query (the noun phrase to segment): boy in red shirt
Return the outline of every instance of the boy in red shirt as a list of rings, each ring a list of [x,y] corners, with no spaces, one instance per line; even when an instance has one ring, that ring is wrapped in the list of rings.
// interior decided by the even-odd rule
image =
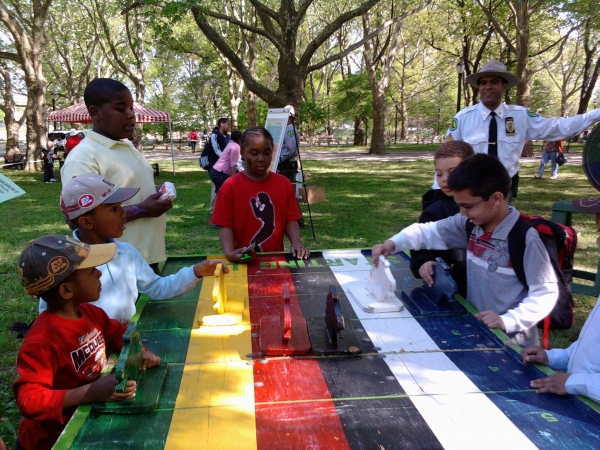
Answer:
[[[296,200],[293,186],[288,179],[281,175],[269,171],[273,152],[273,139],[269,131],[262,127],[252,127],[245,131],[241,140],[241,150],[245,165],[244,171],[234,175],[227,179],[219,191],[211,223],[220,227],[219,237],[227,259],[232,262],[239,262],[243,256],[246,247],[253,245],[256,251],[263,252],[284,251],[283,235],[287,236],[291,243],[291,253],[298,258],[307,259],[310,253],[301,242],[299,228],[297,221],[301,216]]]
[[[98,401],[118,401],[133,397],[136,389],[136,381],[128,380],[125,392],[115,393],[116,379],[114,375],[100,377],[111,351],[120,351],[126,327],[117,321],[109,318],[103,310],[90,304],[99,299],[101,288],[100,273],[95,267],[106,263],[114,257],[116,250],[115,243],[88,246],[64,235],[49,235],[37,239],[29,244],[19,258],[18,267],[19,278],[27,293],[34,296],[43,294],[48,304],[48,309],[38,316],[27,335],[19,351],[17,362],[18,380],[12,385],[19,409],[24,418],[20,426],[16,449],[51,449],[77,406]]]

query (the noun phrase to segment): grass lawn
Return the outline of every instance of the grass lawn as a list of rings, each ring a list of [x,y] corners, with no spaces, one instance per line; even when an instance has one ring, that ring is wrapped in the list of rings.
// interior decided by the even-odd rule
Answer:
[[[374,243],[382,242],[405,226],[416,221],[420,213],[420,197],[431,185],[433,174],[431,161],[375,163],[304,161],[308,184],[326,188],[326,202],[311,205],[316,237],[314,241],[308,227],[302,233],[305,244],[312,249],[370,248]],[[17,171],[2,171],[28,193],[22,197],[0,204],[0,215],[3,225],[0,231],[0,432],[9,447],[14,446],[14,431],[20,420],[12,394],[11,384],[16,376],[14,366],[20,342],[8,328],[15,321],[30,322],[36,316],[37,301],[26,296],[16,276],[16,262],[21,251],[29,240],[50,233],[69,233],[58,205],[61,183],[42,184],[42,174]],[[170,175],[171,161],[160,162],[161,174],[156,182],[173,181],[179,191],[174,207],[168,214],[166,243],[168,254],[213,253],[221,251],[216,230],[209,226],[210,181],[205,171],[201,170],[196,162],[177,162],[177,176]],[[562,166],[558,181],[532,179],[538,164],[523,164],[519,194],[513,204],[521,211],[550,217],[552,202],[559,200],[598,195],[586,180],[581,167]],[[576,215],[575,227],[579,233],[579,248],[576,254],[576,267],[592,271],[596,269],[598,254],[596,241],[599,235],[592,215]],[[552,346],[566,346],[577,338],[582,325],[595,302],[595,297],[576,296],[576,325],[569,331],[552,333]]]

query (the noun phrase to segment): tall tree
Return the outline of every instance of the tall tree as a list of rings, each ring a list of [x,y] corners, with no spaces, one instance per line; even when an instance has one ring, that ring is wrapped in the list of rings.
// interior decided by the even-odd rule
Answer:
[[[0,109],[4,114],[4,121],[7,135],[5,155],[12,155],[20,152],[18,141],[18,132],[26,117],[23,113],[17,120],[17,109],[14,96],[16,90],[14,84],[13,77],[16,71],[13,62],[5,60],[0,60],[0,93],[3,101],[0,105]]]
[[[45,60],[45,72],[52,74],[48,87],[54,93],[65,99],[68,105],[74,104],[82,99],[84,88],[94,76],[94,72],[98,63],[99,38],[94,32],[94,27],[85,11],[81,8],[70,8],[74,2],[66,0],[54,0],[47,26],[49,43]],[[69,14],[64,13],[69,9]]]
[[[130,3],[124,12],[143,5],[153,4],[162,8],[162,15],[176,17],[190,10],[199,29],[229,61],[244,81],[248,89],[262,99],[271,107],[280,107],[289,103],[298,108],[303,98],[306,79],[308,74],[344,57],[388,27],[393,21],[383,23],[369,35],[358,39],[341,52],[319,61],[313,61],[316,51],[328,42],[330,37],[345,24],[366,13],[382,0],[370,0],[348,7],[343,11],[336,11],[337,3],[327,10],[321,9],[322,15],[320,23],[310,24],[320,29],[315,38],[302,47],[299,44],[299,36],[304,25],[307,13],[313,4],[313,0],[303,0],[297,4],[288,0],[280,0],[278,4],[272,3],[263,3],[257,0],[250,0],[259,21],[256,26],[219,11],[222,3],[218,2],[200,5],[196,2],[159,2],[152,0],[140,0]],[[274,90],[262,83],[250,72],[239,55],[220,34],[215,25],[215,21],[225,21],[239,27],[268,41],[277,53],[277,86]],[[323,17],[328,12],[331,17]]]
[[[29,161],[41,160],[41,150],[45,145],[47,128],[46,119],[47,115],[45,97],[47,82],[43,72],[43,61],[47,40],[45,29],[46,22],[48,17],[51,0],[34,0],[30,1],[10,0],[1,0],[0,5],[0,20],[11,35],[16,52],[0,52],[0,58],[12,60],[19,63],[24,74],[25,83],[27,88],[27,105],[25,114],[27,122],[27,145],[26,156]],[[28,168],[41,167],[40,164],[28,162]]]

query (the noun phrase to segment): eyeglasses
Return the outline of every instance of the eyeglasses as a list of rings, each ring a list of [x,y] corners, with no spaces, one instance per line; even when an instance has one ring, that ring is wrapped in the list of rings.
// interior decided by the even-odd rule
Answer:
[[[473,204],[469,205],[464,205],[458,204],[459,208],[464,209],[462,210],[468,211],[480,204],[480,203],[485,202],[489,200],[489,198],[483,198],[483,199]]]

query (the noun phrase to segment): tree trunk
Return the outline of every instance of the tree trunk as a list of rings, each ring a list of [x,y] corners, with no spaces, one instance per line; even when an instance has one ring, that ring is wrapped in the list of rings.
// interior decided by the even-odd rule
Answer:
[[[373,121],[371,142],[369,150],[369,154],[384,155],[385,153],[385,138],[384,134],[385,126],[385,92],[377,92],[377,95],[373,97]]]
[[[362,117],[358,116],[354,118],[354,135],[353,146],[360,146],[364,145],[364,129]]]
[[[25,113],[27,122],[27,147],[26,154],[28,170],[42,168],[41,162],[34,162],[41,160],[41,149],[46,145],[47,133],[45,94],[47,83],[42,70],[42,63],[47,40],[45,33],[45,25],[51,0],[31,2],[31,15],[28,20],[24,20],[20,13],[15,13],[12,7],[7,7],[5,3],[0,0],[0,19],[14,40],[13,44],[18,53],[18,59],[12,59],[19,62],[24,73],[27,90],[27,105]]]
[[[27,170],[41,170],[42,149],[45,147],[47,139],[47,124],[46,120],[47,116],[45,98],[46,84],[47,84],[42,72],[42,53],[36,55],[32,55],[31,61],[35,69],[31,68],[31,73],[26,73],[25,80],[28,94],[27,105],[25,113],[27,123],[26,127],[27,145],[26,155],[27,161]]]
[[[257,97],[253,92],[249,91],[247,93],[247,112],[248,120],[247,127],[252,127],[256,126],[258,121],[257,106]]]
[[[587,18],[585,21],[583,36],[583,46],[585,55],[582,86],[580,93],[580,99],[578,107],[577,114],[582,114],[586,112],[600,72],[600,57],[596,59],[593,71],[592,68],[592,60],[598,46],[597,42],[592,46],[590,42],[590,37],[591,19]]]
[[[0,61],[0,70],[4,83],[4,88],[2,92],[4,103],[0,108],[4,113],[4,120],[7,136],[5,155],[10,155],[8,156],[20,153],[18,138],[18,132],[25,118],[24,114],[18,121],[16,118],[15,112],[16,108],[15,102],[13,96],[13,91],[11,75],[13,68],[8,66],[4,61]]]

